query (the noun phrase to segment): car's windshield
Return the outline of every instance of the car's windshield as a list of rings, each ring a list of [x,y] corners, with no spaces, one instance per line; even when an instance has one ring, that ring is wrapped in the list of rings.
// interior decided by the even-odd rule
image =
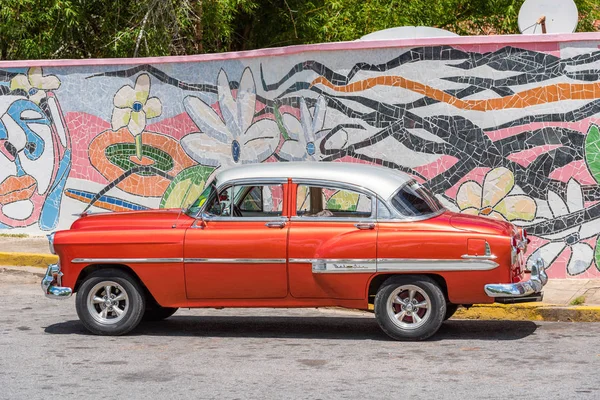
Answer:
[[[200,211],[207,202],[210,199],[216,195],[216,180],[212,180],[211,182],[206,185],[203,191],[197,199],[190,205],[186,211],[186,214],[190,216],[195,217]]]
[[[410,181],[401,187],[392,198],[392,204],[402,215],[410,217],[421,217],[436,213],[439,211],[444,209],[443,205],[425,188],[415,181]]]

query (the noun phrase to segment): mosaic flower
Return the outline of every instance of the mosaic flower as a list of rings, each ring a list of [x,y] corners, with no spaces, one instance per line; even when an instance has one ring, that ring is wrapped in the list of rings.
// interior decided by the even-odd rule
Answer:
[[[325,97],[319,96],[311,114],[304,98],[300,98],[300,121],[288,113],[284,113],[282,117],[282,123],[290,139],[284,142],[279,152],[280,156],[289,161],[320,161],[323,157],[320,147],[318,143],[330,130],[322,130],[324,123],[327,104]],[[344,129],[340,129],[333,137],[328,140],[328,145],[340,148],[347,142],[348,134]]]
[[[23,90],[27,93],[30,100],[39,105],[42,99],[46,98],[46,91],[58,89],[60,86],[60,80],[54,75],[43,75],[41,67],[33,67],[28,69],[27,75],[20,74],[13,77],[10,82],[10,89],[15,90],[19,89]]]
[[[140,74],[136,80],[134,87],[126,85],[119,89],[115,95],[113,101],[115,106],[112,116],[112,129],[115,131],[123,127],[127,127],[134,137],[142,133],[145,128],[147,119],[151,119],[160,115],[162,111],[162,105],[160,101],[157,97],[149,97],[150,87],[150,77],[146,74]]]
[[[276,122],[270,119],[263,119],[253,122],[256,108],[256,89],[253,75],[250,69],[246,68],[243,72],[235,98],[230,86],[229,80],[224,70],[220,71],[218,77],[218,107],[220,114],[207,103],[196,97],[188,96],[184,101],[187,112],[202,132],[187,135],[181,141],[182,146],[188,155],[201,164],[216,167],[220,165],[226,166],[250,163],[261,162],[271,156],[278,145],[280,140],[280,134]]]
[[[495,219],[512,221],[515,220],[532,221],[535,217],[537,207],[535,201],[531,198],[527,196],[518,194],[509,194],[515,186],[513,172],[501,166],[490,171],[484,178],[483,187],[476,182],[470,181],[463,183],[460,187],[456,197],[456,201],[461,211],[468,214],[488,216]]]
[[[596,220],[592,220],[572,227],[557,233],[545,235],[537,235],[551,241],[537,249],[530,257],[528,261],[530,264],[534,260],[540,257],[544,260],[546,266],[550,266],[567,247],[570,249],[571,253],[567,266],[567,271],[569,275],[577,275],[586,271],[592,264],[594,256],[594,250],[592,246],[581,241],[600,234],[600,223]],[[548,191],[548,203],[553,216],[556,220],[561,217],[584,209],[584,204],[583,193],[580,185],[575,179],[570,179],[567,186],[567,203],[557,194],[552,191]]]

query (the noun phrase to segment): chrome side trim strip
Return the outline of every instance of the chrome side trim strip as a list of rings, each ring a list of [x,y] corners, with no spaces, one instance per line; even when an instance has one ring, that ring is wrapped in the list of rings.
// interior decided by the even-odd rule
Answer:
[[[430,272],[463,271],[482,271],[491,270],[496,268],[500,265],[492,260],[476,259],[455,260],[439,259],[378,259],[377,268],[377,272],[402,272],[407,271]]]
[[[312,264],[312,273],[373,273],[377,271],[377,259],[293,259],[295,258],[289,260],[290,263],[308,263]]]
[[[174,263],[183,262],[184,258],[76,258],[72,260],[72,263]]]
[[[462,255],[461,258],[466,259],[470,259],[489,260],[493,260],[497,258],[497,256],[493,255],[472,255],[464,254],[466,255]]]
[[[290,258],[289,263],[311,263],[313,273],[331,273],[340,272],[351,273],[374,272],[406,272],[410,271],[425,272],[468,271],[482,271],[491,270],[497,268],[499,264],[489,259],[475,259],[455,260],[433,259],[395,259],[391,258],[381,259],[312,259]]]
[[[256,264],[286,264],[286,259],[278,259],[270,258],[272,259],[249,258],[229,258],[231,259],[223,258],[186,258],[182,260],[187,264],[198,263],[233,263]]]

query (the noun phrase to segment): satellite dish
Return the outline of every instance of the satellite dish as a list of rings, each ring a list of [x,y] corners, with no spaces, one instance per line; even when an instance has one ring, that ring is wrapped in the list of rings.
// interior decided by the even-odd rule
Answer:
[[[520,9],[518,17],[518,24],[521,34],[563,33],[571,33],[575,31],[578,21],[578,10],[573,0],[526,0]]]
[[[396,27],[377,31],[363,36],[358,40],[374,40],[397,39],[411,39],[418,38],[437,37],[460,36],[452,32],[442,29],[432,27],[420,26],[403,26],[401,27]]]

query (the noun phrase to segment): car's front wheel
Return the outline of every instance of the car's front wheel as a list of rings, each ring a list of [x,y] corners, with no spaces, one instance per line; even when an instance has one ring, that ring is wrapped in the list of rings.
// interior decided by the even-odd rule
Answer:
[[[167,307],[163,307],[157,304],[147,304],[142,320],[145,321],[160,321],[168,318],[174,314],[178,309],[178,308]]]
[[[444,319],[446,312],[446,300],[443,292],[437,283],[430,278],[423,276],[396,276],[390,278],[383,283],[376,295],[374,309],[377,322],[385,333],[396,340],[423,340],[428,338],[438,331]]]
[[[141,321],[145,307],[145,301],[142,289],[137,281],[127,273],[116,269],[97,270],[86,278],[78,290],[76,301],[76,308],[78,316],[85,327],[92,333],[99,335],[123,335],[134,329]]]

